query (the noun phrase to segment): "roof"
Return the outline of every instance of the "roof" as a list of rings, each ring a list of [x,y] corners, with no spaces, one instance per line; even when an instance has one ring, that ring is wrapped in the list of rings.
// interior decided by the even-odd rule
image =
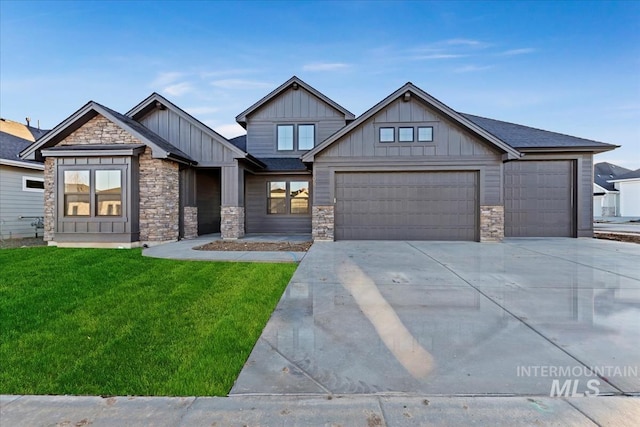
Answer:
[[[22,160],[19,156],[20,152],[34,143],[32,141],[18,137],[9,133],[0,131],[0,164],[38,169],[43,169],[43,163],[29,160]]]
[[[335,133],[320,144],[302,156],[303,162],[313,161],[314,156],[341,138],[385,108],[400,97],[407,94],[415,96],[436,110],[487,141],[504,153],[508,159],[517,159],[522,156],[517,150],[486,130],[414,85],[410,81],[388,96],[380,102],[364,113],[355,120]]]
[[[181,163],[192,164],[197,164],[197,162],[173,145],[131,118],[119,113],[93,101],[90,101],[44,136],[35,143],[21,152],[22,158],[32,155],[38,150],[51,147],[55,145],[94,117],[99,114],[105,117],[127,131],[152,148],[153,157],[170,159]]]
[[[245,149],[240,148],[233,144],[226,138],[215,131],[194,117],[159,94],[154,92],[144,100],[127,112],[125,116],[132,118],[134,122],[159,106],[169,108],[184,119],[191,123],[219,143],[236,153],[239,158],[244,158],[248,157]]]
[[[34,141],[48,132],[48,130],[44,130],[3,118],[0,118],[0,131],[20,138],[32,142]]]
[[[258,158],[265,166],[265,171],[279,171],[283,172],[296,171],[307,171],[308,169],[305,165],[300,158]]]
[[[229,142],[241,150],[246,152],[247,140],[247,136],[246,134],[233,138],[229,139]]]
[[[627,180],[631,180],[640,179],[640,169],[636,169],[638,170],[631,171],[622,175],[618,176],[612,180],[609,180],[609,182],[615,182]]]
[[[602,162],[594,165],[594,182],[603,189],[607,191],[617,191],[615,188],[613,183],[609,183],[608,180],[612,179],[625,174],[632,171],[629,169],[625,168],[606,162]]]
[[[355,115],[311,86],[300,79],[295,75],[288,80],[237,116],[236,121],[245,128],[246,125],[247,116],[254,112],[270,101],[278,96],[283,92],[296,85],[306,90],[345,115],[346,121],[350,121],[355,119]]]
[[[594,151],[606,151],[619,147],[614,145],[601,142],[548,131],[512,123],[477,116],[469,114],[460,113],[466,118],[511,146],[517,149],[539,149],[562,148],[588,148]]]

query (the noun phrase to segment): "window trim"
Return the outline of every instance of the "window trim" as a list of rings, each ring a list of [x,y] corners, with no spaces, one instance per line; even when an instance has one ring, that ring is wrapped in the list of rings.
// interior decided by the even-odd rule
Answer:
[[[293,216],[295,217],[300,216],[309,216],[311,212],[311,208],[310,204],[311,200],[311,180],[307,179],[275,179],[273,180],[267,180],[266,183],[267,194],[266,201],[266,216]],[[292,205],[291,202],[291,182],[303,182],[307,184],[307,189],[309,193],[308,197],[306,198],[307,202],[307,211],[304,213],[292,213],[291,210]],[[277,182],[285,182],[285,213],[270,213],[271,187],[271,183],[275,183]]]
[[[393,126],[380,126],[378,132],[378,141],[383,144],[394,143],[396,142],[395,133],[395,127]],[[392,139],[390,140],[382,140],[382,131],[385,130],[389,130],[389,128],[392,132]]]
[[[297,148],[297,151],[308,151],[314,148],[316,144],[316,125],[311,123],[301,123],[296,125],[296,139],[294,147]],[[312,127],[312,144],[311,148],[301,148],[300,145],[300,128],[304,126],[308,126]]]
[[[415,136],[416,130],[414,126],[399,126],[398,129],[398,142],[401,143],[410,143],[415,142]],[[404,140],[401,138],[401,134],[403,129],[407,129],[411,130],[411,139],[409,140]]]
[[[278,152],[291,152],[295,151],[296,145],[296,128],[295,124],[276,124],[276,148]],[[291,127],[292,131],[291,149],[280,148],[280,128],[286,128]]]
[[[434,145],[436,140],[436,135],[438,131],[439,122],[435,121],[427,121],[423,122],[396,122],[376,123],[374,124],[375,140],[377,144],[386,145],[397,144],[401,145],[406,144]],[[400,129],[404,128],[413,129],[413,141],[400,141]],[[425,128],[431,128],[431,140],[420,140],[418,137],[419,130]],[[382,140],[381,135],[384,129],[393,129],[394,137],[393,141],[386,141]]]
[[[37,188],[31,188],[27,187],[27,181],[42,182],[44,185],[44,178],[42,177],[37,177],[24,175],[23,177],[22,175],[22,191],[27,192],[44,193],[44,188],[41,189]]]
[[[417,126],[417,142],[421,142],[425,143],[434,142],[434,126]],[[420,129],[431,129],[431,139],[427,140],[421,140],[420,137]]]
[[[317,123],[302,122],[298,123],[280,123],[276,124],[276,152],[305,152],[315,148],[317,140],[317,132],[316,134],[317,127]],[[279,143],[280,127],[293,127],[293,134],[292,149],[280,149]],[[313,129],[313,147],[306,149],[300,148],[300,126],[311,126]]]

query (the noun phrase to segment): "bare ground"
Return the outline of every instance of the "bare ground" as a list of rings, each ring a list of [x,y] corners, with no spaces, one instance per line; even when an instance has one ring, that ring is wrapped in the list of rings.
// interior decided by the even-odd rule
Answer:
[[[623,242],[637,243],[640,244],[640,235],[634,234],[605,233],[600,232],[598,233],[594,233],[594,238],[599,239],[611,240]]]
[[[295,243],[285,242],[268,242],[218,241],[214,241],[207,244],[193,248],[197,250],[214,251],[274,251],[297,252],[306,252],[311,247],[312,242]]]
[[[5,249],[27,247],[42,246],[46,245],[42,237],[38,238],[32,237],[30,238],[26,238],[4,239],[0,240],[0,249]]]

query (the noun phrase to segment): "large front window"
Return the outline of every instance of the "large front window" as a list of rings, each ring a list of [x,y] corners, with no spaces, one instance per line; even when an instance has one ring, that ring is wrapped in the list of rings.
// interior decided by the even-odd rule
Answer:
[[[309,214],[309,181],[272,181],[267,183],[267,214]]]
[[[74,169],[63,171],[64,205],[64,216],[69,217],[83,217],[122,216],[122,170],[88,170]]]

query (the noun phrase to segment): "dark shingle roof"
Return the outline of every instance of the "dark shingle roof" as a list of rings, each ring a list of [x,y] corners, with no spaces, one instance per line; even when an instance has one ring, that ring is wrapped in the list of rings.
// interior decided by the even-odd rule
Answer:
[[[0,132],[0,158],[3,159],[28,163],[39,164],[43,164],[40,162],[19,159],[19,153],[33,143],[27,139],[20,138],[5,132]]]
[[[308,170],[300,158],[259,158],[258,160],[266,165],[265,170],[268,171],[306,171]]]
[[[516,149],[531,148],[553,148],[586,147],[601,148],[612,147],[610,144],[571,136],[516,124],[482,117],[469,114],[461,113],[467,119]]]
[[[246,142],[247,136],[246,134],[230,139],[229,138],[229,142],[238,148],[245,152],[246,152]]]
[[[594,165],[594,182],[601,187],[609,191],[615,191],[614,183],[608,183],[607,180],[613,179],[625,174],[631,172],[631,170],[606,162],[602,162]]]
[[[638,169],[634,171],[629,171],[629,172],[618,176],[612,179],[616,180],[620,180],[633,179],[640,178],[640,169]]]
[[[45,135],[49,130],[44,130],[39,128],[35,128],[30,126],[27,126],[27,129],[30,131],[34,138],[36,140]]]

